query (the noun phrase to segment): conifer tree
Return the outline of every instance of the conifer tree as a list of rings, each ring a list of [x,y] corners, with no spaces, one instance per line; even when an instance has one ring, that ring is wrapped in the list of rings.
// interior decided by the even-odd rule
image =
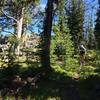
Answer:
[[[88,26],[88,47],[89,49],[93,49],[95,46],[94,31],[92,18],[91,16]]]
[[[71,58],[73,53],[73,44],[71,40],[71,35],[69,34],[69,30],[67,26],[67,17],[65,15],[65,0],[61,0],[59,3],[58,8],[59,12],[58,10],[59,13],[58,14],[59,19],[57,25],[54,26],[54,31],[55,35],[52,40],[51,51],[51,55],[52,63],[60,64],[60,66],[64,66],[63,67],[67,65],[68,63],[69,58]]]
[[[71,0],[71,2],[69,6],[70,7],[66,7],[66,13],[68,16],[68,26],[70,30],[70,34],[72,35],[72,41],[73,39],[75,49],[77,50],[78,46],[81,42],[83,39],[83,29],[84,15],[84,5],[83,0]]]
[[[98,0],[99,6],[98,10],[97,11],[97,16],[95,28],[95,36],[97,47],[99,50],[100,48],[100,0]]]
[[[2,16],[3,15],[7,17],[7,19],[11,19],[13,23],[12,26],[13,27],[15,28],[15,32],[14,32],[16,35],[19,41],[22,37],[23,31],[23,25],[24,25],[29,22],[29,20],[33,17],[31,15],[32,11],[30,9],[34,8],[35,1],[36,2],[40,1],[38,0],[1,0],[1,5],[0,3],[1,7],[0,7],[2,12]],[[19,56],[20,50],[20,43],[17,47],[17,53]]]

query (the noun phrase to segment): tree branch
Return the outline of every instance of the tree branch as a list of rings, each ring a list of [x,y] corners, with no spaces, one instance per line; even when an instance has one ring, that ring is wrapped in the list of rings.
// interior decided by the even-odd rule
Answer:
[[[17,18],[16,20],[14,17],[7,15],[4,11],[2,7],[2,13],[7,17],[10,19],[12,19],[17,22]]]
[[[17,35],[9,31],[3,30],[3,32],[6,32],[11,34],[15,36],[16,38],[17,36]]]

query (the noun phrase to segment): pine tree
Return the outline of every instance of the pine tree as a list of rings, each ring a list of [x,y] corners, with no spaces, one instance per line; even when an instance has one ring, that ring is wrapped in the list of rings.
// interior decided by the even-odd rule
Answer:
[[[1,7],[2,11],[2,15],[6,16],[8,18],[6,19],[11,19],[13,23],[12,27],[16,28],[15,29],[15,32],[14,32],[19,40],[22,38],[23,30],[23,24],[24,26],[27,22],[28,24],[29,19],[33,18],[32,17],[30,13],[32,13],[30,9],[33,8],[34,5],[36,1],[38,2],[39,0],[1,0],[1,4],[2,6]],[[20,53],[20,42],[17,47],[17,52],[19,56]]]
[[[72,35],[72,41],[73,39],[75,49],[77,50],[78,46],[81,42],[82,40],[83,42],[83,29],[84,15],[84,5],[83,0],[71,0],[71,5],[68,6],[70,7],[66,7],[66,13],[68,16],[68,26],[70,30],[70,34]]]
[[[99,6],[97,13],[97,16],[95,28],[95,36],[97,47],[99,50],[100,48],[100,0],[98,0]]]
[[[72,57],[73,51],[74,50],[72,41],[71,40],[71,35],[69,34],[69,30],[67,26],[67,18],[65,16],[65,0],[61,0],[59,3],[58,9],[59,11],[58,10],[59,14],[58,12],[59,19],[57,25],[54,26],[54,30],[55,36],[53,36],[52,40],[51,51],[51,55],[52,63],[59,64],[61,66],[65,67],[69,62],[68,60]]]
[[[95,46],[94,31],[92,18],[92,16],[91,16],[88,26],[88,47],[89,49],[93,49]]]

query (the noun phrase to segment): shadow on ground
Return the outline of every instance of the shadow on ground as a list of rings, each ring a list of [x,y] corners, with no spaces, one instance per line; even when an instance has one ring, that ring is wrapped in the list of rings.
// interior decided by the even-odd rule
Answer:
[[[11,97],[11,96],[17,98],[20,96],[26,98],[30,96],[32,98],[26,100],[100,100],[100,77],[98,76],[91,76],[86,79],[75,79],[71,77],[66,76],[64,73],[59,73],[54,71],[53,69],[51,73],[48,74],[48,75],[42,72],[41,74],[41,68],[35,68],[32,66],[33,67],[24,68],[22,69],[20,65],[16,64],[11,67],[4,68],[0,69],[0,94],[2,98],[5,98],[6,96]],[[21,99],[24,100],[26,99]],[[15,77],[16,75],[16,79]],[[19,100],[21,100],[20,98]]]

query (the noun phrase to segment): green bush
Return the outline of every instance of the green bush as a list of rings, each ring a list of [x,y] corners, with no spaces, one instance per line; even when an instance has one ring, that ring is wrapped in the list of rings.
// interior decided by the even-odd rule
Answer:
[[[81,68],[80,66],[79,72],[78,72],[80,76],[80,77],[84,79],[85,78],[87,78],[92,75],[97,75],[97,73],[95,71],[96,68],[92,66],[82,66]]]
[[[96,51],[94,50],[89,50],[88,49],[87,54],[86,56],[88,60],[94,60],[96,57]]]

